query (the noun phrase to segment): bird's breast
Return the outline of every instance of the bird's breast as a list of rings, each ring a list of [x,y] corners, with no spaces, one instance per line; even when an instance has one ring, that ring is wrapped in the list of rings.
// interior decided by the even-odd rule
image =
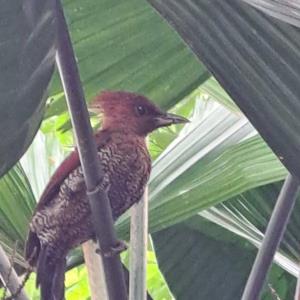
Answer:
[[[118,144],[110,144],[103,148],[97,153],[102,164],[104,171],[103,187],[107,192],[112,208],[113,215],[115,219],[123,213],[133,204],[139,201],[142,196],[150,174],[151,166],[150,158],[147,150],[144,145],[141,145],[137,143],[122,143]]]

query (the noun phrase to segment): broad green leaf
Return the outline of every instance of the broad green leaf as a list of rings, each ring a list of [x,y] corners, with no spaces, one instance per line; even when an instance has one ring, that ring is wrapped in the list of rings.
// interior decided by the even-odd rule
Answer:
[[[0,180],[0,234],[0,241],[6,251],[10,252],[11,254],[16,247],[17,255],[15,261],[22,264],[22,257],[24,246],[24,239],[27,233],[28,221],[31,216],[33,208],[35,205],[35,199],[26,176],[21,166],[18,164],[6,174]]]
[[[160,267],[174,295],[177,300],[190,299],[208,299],[215,300],[220,299],[225,300],[240,299],[242,292],[244,286],[254,258],[254,252],[244,249],[238,247],[233,244],[226,244],[208,237],[201,233],[181,225],[176,225],[153,235],[156,253],[157,253]]]
[[[160,267],[176,299],[181,300],[190,299],[209,300],[231,300],[240,299],[255,257],[255,249],[249,244],[240,240],[225,238],[228,234],[225,229],[210,223],[205,227],[209,233],[201,228],[205,223],[202,219],[191,222],[181,223],[156,233],[153,236],[154,244]],[[296,279],[281,269],[276,266],[273,266],[262,296],[261,300],[273,300],[275,296],[279,296],[279,299],[292,299],[296,284]],[[195,221],[199,228],[195,228]]]
[[[209,77],[208,73],[179,38],[157,15],[146,1],[134,0],[123,1],[119,0],[106,0],[102,1],[94,0],[83,1],[79,0],[64,1],[64,9],[66,14],[79,67],[86,98],[90,101],[99,91],[108,89],[115,90],[127,90],[144,94],[164,108],[169,108],[191,92]],[[50,95],[50,103],[47,113],[47,117],[64,113],[66,106],[62,89],[57,75],[53,83]]]
[[[268,223],[283,182],[279,182],[249,190],[221,204],[200,213],[200,215],[220,226],[225,228],[236,235],[244,238],[257,247],[260,246]],[[300,242],[299,226],[300,196],[299,196],[292,214],[290,220],[279,249],[275,256],[275,262],[292,275],[297,276],[299,269],[298,262],[300,258],[299,252]]]
[[[32,0],[23,1],[14,0],[8,1],[1,1],[0,20],[0,98],[0,137],[1,141],[0,152],[0,176],[2,175],[15,164],[30,144],[38,128],[43,117],[45,101],[45,93],[53,71],[55,50],[54,43],[56,29],[53,12],[55,1],[49,0],[42,1]]]
[[[215,159],[213,157],[213,151],[208,155],[211,157],[204,157],[179,176],[175,178],[171,176],[166,177],[166,180],[173,179],[160,192],[161,184],[152,190],[150,206],[150,230],[155,231],[185,219],[195,214],[195,212],[217,204],[226,200],[232,196],[257,186],[265,184],[284,178],[287,172],[283,166],[276,159],[273,154],[260,138],[253,138],[236,146],[231,147]]]
[[[300,127],[299,117],[300,111],[300,87],[299,83],[300,71],[300,29],[279,21],[257,10],[240,0],[231,0],[227,1],[219,0],[148,0],[159,12],[178,32],[198,57],[208,68],[256,128],[277,155],[293,174],[300,175],[300,162],[298,158],[300,149],[300,139],[299,135]]]

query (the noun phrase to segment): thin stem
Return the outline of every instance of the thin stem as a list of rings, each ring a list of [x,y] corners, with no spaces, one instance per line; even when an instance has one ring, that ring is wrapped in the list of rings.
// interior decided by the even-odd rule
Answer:
[[[300,266],[298,266],[298,275],[296,289],[295,291],[294,300],[300,300]]]
[[[106,285],[104,276],[102,258],[95,252],[97,247],[97,246],[92,240],[85,242],[82,246],[84,257],[85,264],[87,268],[89,285],[90,289],[91,299],[94,300],[107,300],[108,298]]]
[[[258,252],[244,291],[242,300],[258,300],[262,289],[269,269],[272,263],[275,252],[279,245],[289,219],[289,217],[294,206],[299,186],[299,179],[289,174],[286,179],[280,193],[267,228],[262,244]]]
[[[18,290],[21,285],[21,281],[20,281],[18,276],[10,262],[5,252],[1,246],[0,247],[0,277],[4,284],[10,292],[11,294],[15,294]],[[16,300],[29,300],[22,288],[22,290],[15,297]]]
[[[100,248],[104,252],[108,252],[117,245],[117,237],[114,227],[110,205],[106,193],[98,187],[103,177],[103,172],[97,156],[97,152],[85,100],[73,49],[62,7],[60,0],[57,0],[57,23],[58,28],[56,61],[65,92],[78,149],[87,188],[87,192],[90,202],[94,227]],[[111,257],[102,257],[108,291],[109,299],[114,300],[120,300],[127,299],[127,295],[122,268],[119,255]]]
[[[148,188],[146,188],[144,195],[140,202],[134,205],[131,209],[131,217],[130,240],[130,269],[129,292],[129,300],[137,300],[135,299],[145,300],[147,296],[146,279],[147,246],[148,230]]]

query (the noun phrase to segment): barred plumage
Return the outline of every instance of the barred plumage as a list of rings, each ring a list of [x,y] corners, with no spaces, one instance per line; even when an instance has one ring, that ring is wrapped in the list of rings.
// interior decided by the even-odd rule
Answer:
[[[106,92],[97,97],[94,103],[94,108],[103,110],[103,119],[102,130],[95,134],[95,139],[98,149],[98,155],[103,169],[104,175],[101,186],[107,193],[112,209],[113,216],[115,220],[142,197],[147,182],[149,178],[151,167],[151,160],[144,140],[148,133],[161,126],[167,126],[174,123],[187,122],[184,118],[162,112],[161,110],[144,97],[135,94],[123,92]],[[41,283],[41,294],[43,300],[63,299],[63,286],[61,282],[64,273],[65,257],[69,250],[83,242],[94,237],[90,208],[86,193],[86,189],[77,151],[75,150],[62,164],[52,177],[39,202],[30,224],[30,230],[26,246],[26,258],[31,266],[36,266],[37,272],[37,285]]]

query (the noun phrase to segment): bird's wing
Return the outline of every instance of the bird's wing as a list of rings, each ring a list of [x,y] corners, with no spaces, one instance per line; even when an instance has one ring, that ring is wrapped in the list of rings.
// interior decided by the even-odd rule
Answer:
[[[40,209],[48,203],[59,191],[61,185],[68,175],[80,165],[79,155],[77,149],[69,154],[53,174],[40,198],[36,208],[36,211]],[[94,135],[98,151],[102,147],[107,143],[109,139],[109,134],[107,131],[103,130]]]
[[[50,179],[48,184],[45,189],[36,207],[35,212],[39,211],[45,206],[56,196],[59,191],[60,187],[63,182],[72,171],[79,167],[80,163],[78,151],[75,149],[61,164],[55,172]],[[25,249],[25,257],[28,262],[32,265],[36,265],[40,252],[40,242],[35,232],[29,230]],[[98,150],[102,148],[110,139],[110,134],[105,130],[100,131],[94,136]]]
[[[79,155],[77,149],[76,149],[70,153],[61,164],[54,173],[50,179],[39,200],[36,210],[38,210],[45,205],[57,194],[62,183],[67,176],[80,165]]]

